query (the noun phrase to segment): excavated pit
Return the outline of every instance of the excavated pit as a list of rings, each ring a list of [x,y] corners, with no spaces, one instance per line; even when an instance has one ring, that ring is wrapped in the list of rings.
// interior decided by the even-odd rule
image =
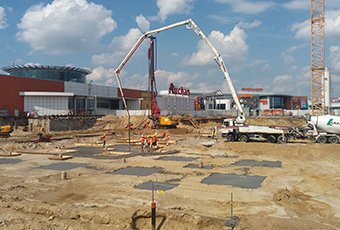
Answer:
[[[242,188],[249,189],[255,189],[260,187],[262,183],[266,178],[266,176],[260,176],[254,175],[256,176],[242,175],[238,175],[233,173],[229,174],[213,173],[201,181],[201,183],[205,184],[226,185]]]

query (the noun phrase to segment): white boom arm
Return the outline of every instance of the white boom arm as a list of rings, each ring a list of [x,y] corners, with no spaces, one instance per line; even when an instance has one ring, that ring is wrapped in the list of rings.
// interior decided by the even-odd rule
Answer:
[[[216,49],[210,42],[203,32],[200,29],[191,18],[187,20],[176,23],[157,29],[146,32],[142,35],[131,49],[123,60],[117,68],[115,72],[116,77],[119,85],[120,91],[123,97],[124,106],[127,107],[123,92],[121,85],[119,76],[120,72],[145,39],[156,34],[166,30],[181,26],[186,25],[188,29],[193,29],[196,34],[206,43],[213,53],[215,62],[217,63],[220,69],[223,73],[224,77],[231,92],[234,101],[235,101],[237,108],[240,113],[236,121],[238,123],[244,123],[245,119],[243,113],[243,109],[240,104],[239,100],[233,85],[229,74],[227,69],[221,56]]]

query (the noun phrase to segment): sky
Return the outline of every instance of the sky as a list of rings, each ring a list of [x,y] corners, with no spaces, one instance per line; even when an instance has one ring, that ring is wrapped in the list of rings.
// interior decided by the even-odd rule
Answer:
[[[87,80],[100,85],[117,86],[114,71],[143,32],[192,18],[216,48],[224,60],[235,88],[239,90],[244,87],[260,87],[269,92],[311,97],[309,0],[156,0],[0,0],[0,67],[17,64],[67,65],[90,69],[92,71]],[[156,37],[157,61],[156,77],[158,90],[167,89],[170,83],[193,90],[208,91],[221,90],[227,93],[228,89],[222,73],[214,61],[212,53],[208,48],[192,30],[184,26],[159,33]],[[332,75],[332,97],[340,97],[340,0],[326,0],[325,62]],[[139,48],[122,71],[121,76],[123,87],[146,90],[148,86],[148,70],[147,57],[148,39]]]

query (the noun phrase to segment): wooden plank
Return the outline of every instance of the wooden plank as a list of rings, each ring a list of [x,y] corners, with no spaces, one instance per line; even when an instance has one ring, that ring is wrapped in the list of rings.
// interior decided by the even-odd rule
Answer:
[[[61,155],[63,156],[56,155],[54,156],[52,156],[47,159],[52,160],[66,160],[71,159],[74,157],[72,156],[67,156]]]

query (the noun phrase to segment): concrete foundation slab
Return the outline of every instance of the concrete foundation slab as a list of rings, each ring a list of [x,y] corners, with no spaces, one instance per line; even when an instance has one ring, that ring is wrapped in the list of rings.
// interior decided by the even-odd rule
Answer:
[[[120,169],[119,169],[110,173],[115,174],[130,175],[139,176],[148,176],[152,174],[156,173],[162,170],[164,168],[158,167],[128,167]]]
[[[95,155],[102,153],[103,149],[99,147],[91,147],[83,146],[80,146],[71,148],[68,149],[75,150],[75,152],[71,152],[67,154],[70,155],[77,157],[89,157],[93,158],[97,156]]]
[[[189,165],[185,165],[184,168],[188,168],[199,169],[212,169],[215,167],[212,165],[203,165],[203,167],[202,167],[198,164],[187,164]]]
[[[23,161],[19,159],[7,158],[0,158],[0,165],[3,164],[15,164],[20,162]]]
[[[171,184],[163,182],[147,182],[134,186],[135,188],[143,190],[148,190],[152,191],[153,189],[156,190],[161,190],[165,191],[170,190],[178,186],[178,184]]]
[[[37,167],[37,169],[57,170],[63,171],[65,170],[69,170],[86,166],[88,164],[82,163],[73,163],[61,162],[59,163],[55,163],[43,166]]]
[[[201,181],[201,183],[207,184],[228,185],[235,187],[245,188],[250,189],[254,189],[259,188],[264,180],[265,180],[266,176],[254,176],[242,175],[232,174],[234,173],[228,174],[215,173],[211,174],[206,178]]]
[[[113,147],[113,151],[126,152],[133,152],[137,151],[140,152],[141,150],[141,146],[135,146],[131,145],[130,147],[130,149],[128,144],[119,144],[111,146]]]
[[[231,164],[237,166],[242,166],[259,167],[273,167],[280,168],[282,166],[281,161],[268,161],[262,160],[264,161],[248,160],[241,160]]]
[[[197,159],[199,158],[195,157],[190,157],[174,156],[162,156],[164,157],[159,157],[157,160],[173,161],[187,162],[196,160]]]

